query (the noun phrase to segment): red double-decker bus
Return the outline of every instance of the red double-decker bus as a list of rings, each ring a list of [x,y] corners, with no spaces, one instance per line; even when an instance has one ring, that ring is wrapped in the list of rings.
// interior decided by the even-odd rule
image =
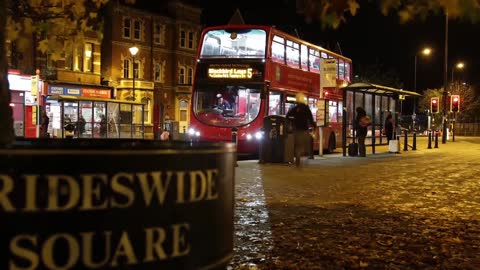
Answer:
[[[264,117],[270,115],[285,115],[294,104],[296,93],[301,92],[305,94],[309,106],[315,118],[317,113],[317,104],[322,86],[326,103],[328,124],[323,128],[323,149],[330,152],[341,145],[342,133],[342,96],[340,87],[349,84],[351,77],[351,60],[318,46],[297,38],[270,26],[246,25],[229,25],[205,28],[202,32],[194,77],[189,135],[206,141],[232,141],[232,132],[237,132],[239,154],[255,154],[258,150],[258,142],[262,136],[261,130]],[[315,152],[319,150],[319,140],[315,139],[314,147]]]

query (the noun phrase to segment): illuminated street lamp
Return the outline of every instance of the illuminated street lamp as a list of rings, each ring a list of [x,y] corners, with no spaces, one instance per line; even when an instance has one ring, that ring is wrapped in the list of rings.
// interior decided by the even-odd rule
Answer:
[[[414,67],[414,90],[416,93],[416,85],[417,63],[417,58],[418,54],[416,52],[415,56]],[[428,56],[431,54],[431,49],[427,47],[428,48],[424,48],[421,52],[421,54]]]
[[[417,73],[417,59],[418,53],[415,53],[414,62],[414,92],[416,92]],[[412,123],[412,128],[415,129],[416,107],[416,101],[415,98],[413,104]],[[431,54],[431,49],[427,47],[421,51],[422,56],[423,55],[428,56]]]
[[[136,76],[135,61],[135,57],[139,50],[138,47],[134,46],[132,47],[130,47],[129,50],[132,56],[132,60],[133,78],[133,100],[135,100],[135,80]]]
[[[453,68],[452,66],[451,82],[453,85],[454,81],[454,71],[455,69],[462,70],[465,66],[466,65],[462,62],[458,62]]]

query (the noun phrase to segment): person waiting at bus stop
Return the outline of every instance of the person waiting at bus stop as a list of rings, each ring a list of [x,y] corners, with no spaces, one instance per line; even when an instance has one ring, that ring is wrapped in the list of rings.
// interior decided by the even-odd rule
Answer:
[[[296,96],[296,105],[289,110],[286,116],[293,121],[293,126],[295,131],[294,140],[295,163],[298,168],[301,164],[301,158],[309,153],[312,146],[311,143],[311,136],[309,132],[309,128],[311,127],[315,128],[316,126],[310,109],[306,103],[306,100],[304,95],[299,92]]]
[[[357,107],[356,109],[357,115],[355,120],[353,124],[356,131],[356,137],[358,141],[358,148],[359,156],[362,157],[366,157],[366,153],[365,138],[366,138],[368,129],[367,128],[371,123],[370,124],[370,119],[367,115],[365,110],[361,107]]]

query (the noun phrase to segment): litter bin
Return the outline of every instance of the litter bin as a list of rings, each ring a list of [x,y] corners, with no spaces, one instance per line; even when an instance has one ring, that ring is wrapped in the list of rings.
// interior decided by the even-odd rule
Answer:
[[[264,138],[262,142],[261,153],[261,159],[263,162],[278,163],[293,163],[294,157],[294,140],[293,127],[291,121],[284,116],[276,115],[264,117],[263,122]]]

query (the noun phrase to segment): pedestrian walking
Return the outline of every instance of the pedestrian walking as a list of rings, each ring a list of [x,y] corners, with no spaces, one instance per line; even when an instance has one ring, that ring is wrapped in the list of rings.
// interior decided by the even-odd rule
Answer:
[[[295,163],[298,168],[301,164],[301,158],[306,155],[310,154],[311,142],[311,136],[309,132],[310,127],[316,128],[316,124],[313,119],[310,109],[306,103],[305,96],[300,93],[296,95],[296,105],[289,110],[286,116],[293,121],[294,132],[294,143]]]
[[[358,143],[359,156],[362,157],[366,157],[366,152],[365,139],[367,135],[367,127],[372,124],[371,123],[370,119],[367,115],[365,110],[361,107],[357,107],[356,109],[357,115],[353,124],[356,132],[356,136]]]

